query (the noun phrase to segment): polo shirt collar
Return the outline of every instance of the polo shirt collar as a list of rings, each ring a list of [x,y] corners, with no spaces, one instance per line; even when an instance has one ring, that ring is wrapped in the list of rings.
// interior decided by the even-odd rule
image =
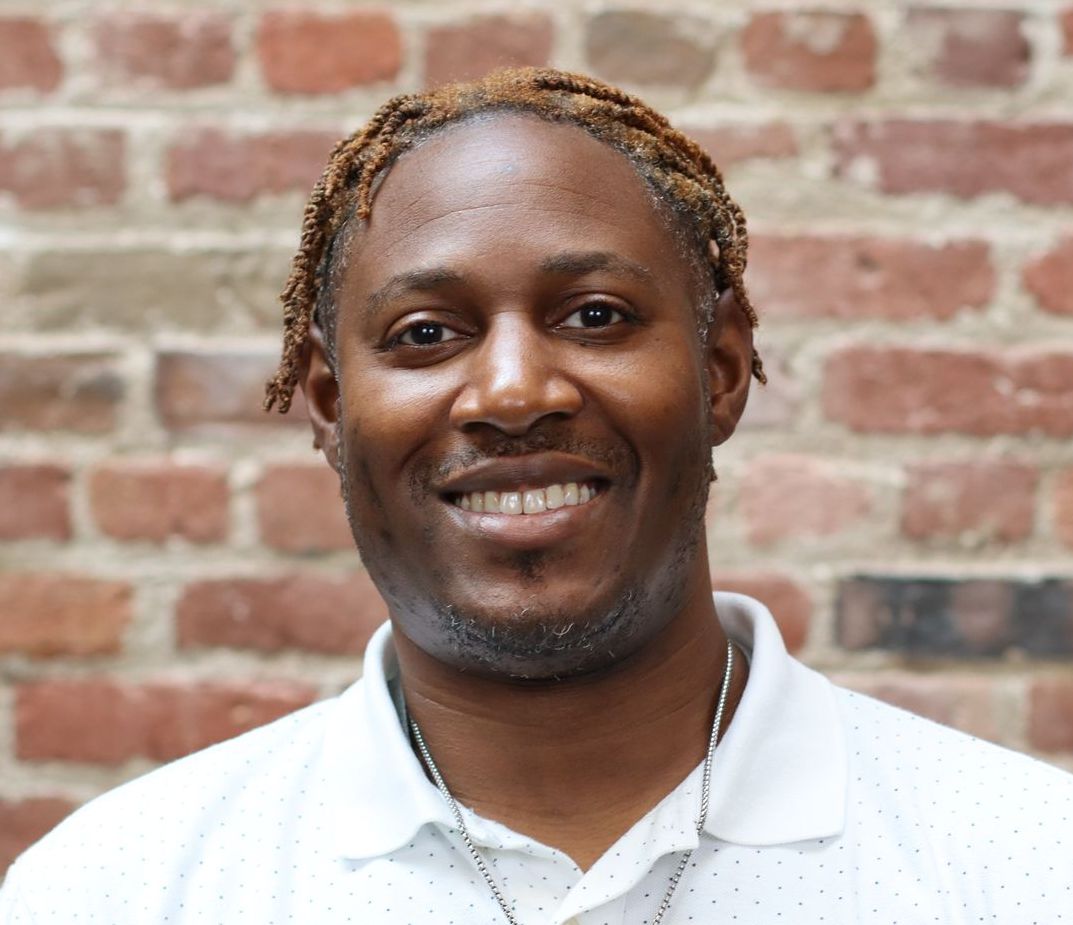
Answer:
[[[715,597],[717,614],[726,633],[750,659],[750,676],[735,715],[716,751],[706,833],[724,841],[753,846],[781,844],[836,835],[844,826],[847,780],[847,757],[841,721],[830,682],[788,656],[771,613],[762,604],[746,596],[719,592]],[[436,822],[451,828],[455,823],[443,798],[427,777],[399,720],[388,682],[399,673],[388,622],[375,632],[365,652],[364,677],[336,700],[324,741],[324,805],[332,818],[338,855],[358,860],[384,855],[407,844],[424,824]]]

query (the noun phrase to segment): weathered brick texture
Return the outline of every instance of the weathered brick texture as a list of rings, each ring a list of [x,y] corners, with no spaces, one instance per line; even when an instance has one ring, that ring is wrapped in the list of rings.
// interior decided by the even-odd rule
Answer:
[[[1046,253],[1030,262],[1024,267],[1023,276],[1024,285],[1044,311],[1062,315],[1073,315],[1073,237],[1068,237],[1063,239]]]
[[[123,632],[131,618],[132,587],[126,582],[101,580],[84,576],[41,573],[4,572],[0,577],[0,652],[15,652],[37,657],[65,655],[90,656],[115,653],[120,650]]]
[[[1040,349],[1012,352],[853,346],[834,351],[826,363],[822,399],[828,418],[860,431],[930,434],[948,432],[983,435],[1040,433],[1055,437],[1073,436],[1073,404],[1069,400],[1069,384],[1073,379],[1073,352],[1053,352]]]
[[[90,473],[88,488],[90,506],[94,520],[102,533],[122,541],[146,541],[160,543],[171,537],[177,537],[195,543],[209,543],[223,541],[227,537],[229,493],[226,472],[222,467],[186,465],[154,460],[131,460],[102,465]]]
[[[212,646],[251,649],[269,652],[292,648],[332,654],[360,654],[374,629],[387,618],[386,606],[366,572],[360,572],[350,577],[326,579],[307,574],[268,579],[228,579],[199,582],[188,587],[177,605],[176,615],[179,645],[190,648]]]
[[[388,80],[397,74],[401,65],[401,38],[394,18],[382,12],[364,11],[334,14],[300,11],[296,10],[275,10],[265,13],[257,31],[257,53],[265,81],[274,90],[285,93],[319,94],[337,92],[365,84]]]
[[[176,90],[187,90],[228,82],[234,73],[235,54],[232,42],[230,16],[209,11],[197,11],[176,15],[135,12],[112,12],[99,16],[93,24],[92,35],[98,66],[108,82],[118,85],[138,84]]]
[[[1050,121],[1005,123],[992,121],[902,120],[872,122],[846,122],[836,127],[835,135],[837,160],[844,175],[875,174],[877,187],[887,193],[936,192],[966,198],[1001,192],[1010,194],[1028,203],[1046,206],[1073,203],[1073,124]]]
[[[148,684],[123,684],[104,678],[41,680],[15,686],[16,754],[25,761],[61,761],[113,765],[138,757],[166,761],[231,737],[300,708],[313,700],[313,690],[303,683],[279,681],[199,683],[159,682]]]
[[[761,13],[751,18],[742,35],[742,48],[746,70],[753,79],[765,85],[797,91],[829,92],[863,91],[875,82],[877,43],[872,23],[865,15],[821,11]]]
[[[672,16],[640,10],[609,10],[593,16],[586,25],[585,48],[588,65],[593,72],[607,80],[636,85],[667,86],[692,88],[701,85],[710,74],[714,65],[714,29],[712,25],[680,14]]]
[[[430,85],[479,77],[499,67],[544,66],[550,62],[555,27],[549,17],[543,14],[533,13],[526,15],[479,17],[459,23],[450,23],[431,29],[427,35],[424,68],[425,82]]]
[[[228,202],[245,203],[260,195],[309,190],[327,163],[327,155],[337,138],[337,133],[305,130],[267,132],[236,135],[217,128],[206,127],[184,131],[168,152],[167,177],[169,195],[176,201],[202,196]]]
[[[63,76],[63,66],[57,50],[53,31],[46,22],[29,17],[5,16],[0,18],[0,91],[16,88],[26,88],[43,92],[51,91],[57,88]]]
[[[13,138],[0,132],[0,194],[7,193],[21,206],[28,209],[48,209],[113,205],[119,201],[125,187],[125,140],[122,132],[114,129],[91,129],[43,128],[23,137]]]
[[[931,317],[945,320],[964,310],[980,309],[990,303],[996,282],[987,245],[977,240],[934,246],[915,241],[845,237],[793,237],[772,235],[756,237],[753,241],[748,280],[753,300],[764,307],[765,317],[886,317],[896,319]]]
[[[741,483],[741,507],[747,536],[754,545],[764,546],[795,537],[828,537],[861,522],[870,512],[872,507],[869,489],[858,481],[840,475],[836,468],[819,460],[795,456],[761,457],[752,462]]]
[[[0,352],[0,430],[20,430],[45,432],[71,431],[89,434],[106,432],[115,426],[119,407],[125,393],[125,384],[117,368],[116,356],[104,353],[62,354],[39,356]]]
[[[919,7],[910,11],[908,18],[909,38],[913,45],[923,49],[929,74],[940,82],[956,87],[1012,87],[1024,83],[1029,73],[1031,49],[1024,32],[1024,16],[1014,9],[937,9]]]
[[[262,541],[272,548],[295,553],[305,553],[352,549],[354,541],[343,510],[339,477],[321,461],[314,465],[287,465],[273,467],[264,474],[256,486],[258,524]]]
[[[386,98],[510,64],[549,64],[610,79],[651,102],[711,155],[749,220],[748,288],[762,323],[754,335],[771,381],[753,387],[738,433],[718,447],[706,528],[713,588],[753,594],[769,606],[791,651],[863,692],[1073,769],[1073,103],[1073,4],[1048,0],[1008,2],[583,2],[513,5],[501,0],[375,3],[202,0],[164,4],[18,2],[0,12],[0,669],[0,866],[83,799],[113,781],[332,694],[361,673],[361,650],[388,610],[359,559],[335,475],[312,446],[301,390],[289,415],[262,412],[263,390],[280,357],[281,292],[299,236],[305,199],[338,139],[358,129]],[[594,400],[581,413],[593,427],[603,411]]]
[[[837,610],[840,643],[849,649],[885,649],[921,655],[964,657],[1000,656],[1014,650],[1037,656],[1073,656],[1073,583],[1057,579],[1038,582],[1011,580],[959,580],[873,576],[860,576],[840,582]]]
[[[909,537],[916,539],[935,538],[959,538],[977,543],[992,540],[1012,542],[1026,538],[1033,530],[1038,470],[1030,465],[1014,462],[944,462],[915,464],[909,468],[902,514],[902,530]]]
[[[65,818],[76,806],[72,801],[60,798],[37,797],[18,800],[0,800],[0,870],[4,870],[23,850],[43,836]]]
[[[42,538],[62,541],[70,538],[71,532],[68,489],[70,470],[58,465],[39,464],[35,465],[16,465],[0,467],[0,540],[12,540]]]

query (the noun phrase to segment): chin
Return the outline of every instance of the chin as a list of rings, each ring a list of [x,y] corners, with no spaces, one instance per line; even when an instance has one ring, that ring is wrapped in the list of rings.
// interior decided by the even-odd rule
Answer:
[[[537,600],[521,608],[506,609],[474,604],[442,603],[436,609],[436,629],[420,633],[427,641],[435,640],[432,646],[421,646],[437,659],[474,674],[523,681],[559,680],[604,671],[636,651],[653,631],[651,602],[637,589],[624,589],[609,603],[593,603],[583,608],[555,608]]]

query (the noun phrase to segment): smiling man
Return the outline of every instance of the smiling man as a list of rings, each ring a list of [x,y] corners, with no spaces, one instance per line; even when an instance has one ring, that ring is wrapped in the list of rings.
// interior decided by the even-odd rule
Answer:
[[[703,519],[715,448],[732,435],[760,366],[751,338],[756,319],[742,281],[747,245],[744,221],[707,156],[639,101],[593,80],[548,70],[528,70],[391,101],[336,150],[308,205],[300,249],[286,290],[284,359],[267,395],[285,411],[296,387],[305,391],[316,442],[339,477],[356,544],[392,615],[368,647],[364,678],[340,697],[163,769],[90,804],[16,863],[0,904],[2,922],[615,923],[668,922],[1056,922],[1073,911],[1073,785],[1063,773],[836,688],[786,655],[771,615],[755,600],[711,593]]]

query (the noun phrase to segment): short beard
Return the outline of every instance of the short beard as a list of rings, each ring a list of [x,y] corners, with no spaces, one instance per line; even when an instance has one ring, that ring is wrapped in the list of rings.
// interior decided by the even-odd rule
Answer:
[[[522,681],[554,681],[599,671],[618,662],[624,653],[615,648],[616,642],[626,646],[643,624],[642,618],[647,609],[644,596],[637,589],[627,589],[612,608],[599,615],[547,613],[532,621],[524,608],[510,621],[490,621],[485,617],[468,614],[450,603],[436,608],[443,635],[451,647],[455,664],[471,666],[476,671]]]

